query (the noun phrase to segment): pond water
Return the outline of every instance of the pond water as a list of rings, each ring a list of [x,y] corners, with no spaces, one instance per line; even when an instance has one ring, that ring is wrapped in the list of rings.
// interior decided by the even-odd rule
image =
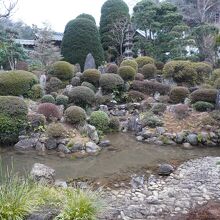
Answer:
[[[55,169],[56,171],[56,177],[64,179],[85,177],[92,178],[98,178],[107,177],[114,174],[118,174],[129,169],[137,169],[143,167],[152,167],[156,166],[160,163],[167,162],[174,160],[181,161],[204,156],[220,156],[220,147],[208,148],[199,147],[188,150],[178,146],[156,146],[137,142],[134,136],[128,134],[120,133],[107,136],[107,138],[111,141],[112,147],[104,149],[98,156],[93,156],[81,159],[75,159],[59,158],[55,153],[51,153],[45,156],[38,156],[36,152],[31,152],[19,153],[10,148],[1,148],[0,153],[3,165],[10,165],[13,159],[14,170],[22,172],[29,172],[33,164],[37,162],[45,164]]]

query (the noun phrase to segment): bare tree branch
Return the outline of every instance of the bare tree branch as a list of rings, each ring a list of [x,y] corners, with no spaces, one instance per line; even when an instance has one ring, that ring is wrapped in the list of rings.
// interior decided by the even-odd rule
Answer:
[[[10,16],[12,12],[15,8],[18,2],[18,0],[10,0],[4,1],[6,0],[0,0],[0,19],[2,18],[6,18]]]

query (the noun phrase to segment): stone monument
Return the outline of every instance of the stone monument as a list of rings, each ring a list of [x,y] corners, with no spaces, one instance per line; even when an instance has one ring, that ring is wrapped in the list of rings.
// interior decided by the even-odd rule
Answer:
[[[89,53],[86,58],[84,66],[84,71],[88,69],[96,69],[96,66],[94,58],[92,54],[90,53]]]

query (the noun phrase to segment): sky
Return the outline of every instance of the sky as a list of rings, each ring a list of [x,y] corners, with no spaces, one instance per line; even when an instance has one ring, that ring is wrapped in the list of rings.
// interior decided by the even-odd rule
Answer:
[[[53,30],[59,32],[63,32],[68,21],[73,19],[81,13],[85,13],[93,15],[96,20],[97,25],[99,25],[99,21],[101,13],[101,8],[103,4],[106,0],[60,0],[62,1],[54,0],[18,0],[18,5],[17,3],[16,9],[12,17],[13,20],[21,20],[29,25],[35,24],[40,27],[44,21],[50,24]],[[131,8],[138,0],[124,0]]]

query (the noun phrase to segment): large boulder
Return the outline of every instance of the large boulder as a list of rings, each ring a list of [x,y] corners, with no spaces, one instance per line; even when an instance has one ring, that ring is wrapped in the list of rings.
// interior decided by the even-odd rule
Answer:
[[[186,139],[187,139],[187,142],[194,146],[198,145],[198,138],[196,134],[189,134]]]
[[[169,174],[173,173],[174,169],[172,165],[168,164],[161,164],[159,167],[158,174],[164,176],[171,175]]]

